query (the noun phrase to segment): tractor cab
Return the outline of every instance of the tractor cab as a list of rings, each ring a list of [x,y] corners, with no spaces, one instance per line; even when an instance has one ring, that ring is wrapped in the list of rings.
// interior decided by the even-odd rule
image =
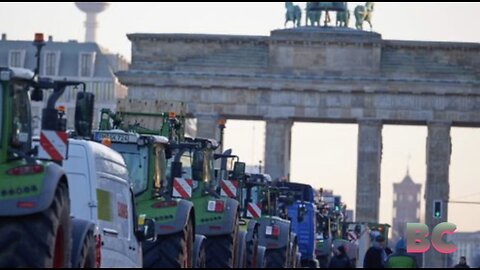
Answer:
[[[106,144],[121,154],[129,170],[129,179],[138,201],[148,200],[152,198],[156,198],[168,195],[167,191],[169,187],[166,177],[166,158],[165,150],[168,146],[168,139],[162,136],[150,135],[143,135],[136,133],[123,131],[118,129],[107,131],[95,131],[93,135],[93,140]]]
[[[220,167],[215,169],[215,175],[218,185],[216,188],[217,193],[223,196],[235,199],[239,197],[240,193],[239,187],[244,180],[245,176],[245,163],[239,161],[239,157],[231,154],[232,150],[228,148],[224,153],[220,154],[214,154],[214,160],[220,160]]]
[[[216,182],[213,161],[213,152],[218,146],[215,140],[196,138],[185,138],[185,140],[181,142],[173,142],[169,144],[168,150],[170,158],[167,163],[167,178],[176,181],[176,179],[187,181],[187,185],[192,186],[193,190],[187,188],[186,193],[173,191],[176,195],[185,198],[190,198],[193,196],[192,191],[196,196],[200,196],[205,193],[210,193],[215,191]],[[184,190],[183,183],[174,184],[174,186],[179,186],[179,191]]]
[[[69,247],[79,247],[74,239],[81,239],[75,228],[84,228],[94,224],[78,219],[70,219],[70,201],[67,177],[60,165],[67,156],[68,148],[68,136],[66,132],[67,125],[64,108],[55,104],[69,86],[80,87],[84,90],[78,93],[75,111],[75,132],[80,136],[88,134],[92,124],[93,106],[94,97],[92,93],[87,93],[83,82],[61,80],[39,77],[41,49],[46,45],[43,39],[43,34],[36,34],[33,44],[36,48],[36,68],[33,72],[27,69],[0,67],[0,177],[1,181],[0,186],[0,230],[6,235],[17,235],[14,246],[1,255],[11,261],[4,266],[23,267],[68,267],[72,262],[74,266],[78,256],[70,256],[71,251],[64,250]],[[30,101],[43,101],[44,90],[51,90],[45,107],[42,111],[40,142],[38,148],[32,148],[32,118]],[[24,254],[29,254],[29,260],[20,259]],[[17,252],[24,247],[30,248],[25,252]],[[34,234],[36,241],[31,241]],[[43,225],[52,224],[47,228]]]
[[[240,194],[239,199],[241,203],[242,218],[246,218],[250,219],[254,218],[260,218],[263,214],[272,213],[274,209],[272,209],[272,204],[270,198],[269,188],[271,184],[271,179],[270,175],[264,174],[247,174],[241,186],[241,190]]]

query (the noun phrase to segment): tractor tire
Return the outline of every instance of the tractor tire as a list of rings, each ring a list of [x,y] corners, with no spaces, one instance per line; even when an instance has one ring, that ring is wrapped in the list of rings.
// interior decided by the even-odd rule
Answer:
[[[246,267],[249,268],[256,268],[257,262],[257,258],[258,242],[257,233],[254,233],[251,241],[247,242],[246,251]]]
[[[0,240],[0,267],[4,268],[9,267],[45,268],[58,267],[64,268],[71,266],[71,233],[70,204],[68,187],[65,181],[60,181],[56,190],[52,203],[49,208],[42,212],[26,216],[12,217],[0,217],[0,230],[2,233]]]
[[[292,250],[290,252],[289,268],[296,268],[297,264],[297,259],[298,247],[298,243],[296,241],[293,243]]]
[[[303,261],[302,263],[302,267],[305,268],[321,268],[319,263],[318,260],[306,260],[308,261]],[[324,267],[327,268],[329,267]]]
[[[206,268],[206,255],[205,246],[206,245],[202,244],[199,251],[197,256],[198,256],[195,261],[195,266],[194,264],[193,268]]]
[[[266,261],[266,267],[269,268],[285,268],[289,267],[287,264],[287,249],[286,247],[284,248],[274,249],[270,249],[266,250],[266,255],[265,253]]]
[[[95,239],[93,234],[90,230],[86,236],[83,242],[78,265],[72,267],[77,268],[96,268],[96,244]]]
[[[239,217],[238,214],[235,223],[233,227],[234,229],[231,234],[218,236],[207,237],[206,242],[206,268],[232,268],[235,266],[237,258],[236,257],[236,253],[237,249],[236,244],[237,242]]]
[[[228,234],[230,235],[226,235],[211,237],[207,237],[206,242],[206,268],[233,268],[234,264],[234,255],[235,253],[234,238],[232,234]]]
[[[317,256],[317,259],[319,263],[321,269],[322,268],[328,268],[328,267],[330,260],[329,256]]]
[[[158,236],[156,242],[143,242],[143,262],[145,268],[192,268],[193,240],[193,227],[192,222],[190,219],[183,231],[175,234]]]
[[[256,268],[266,268],[267,266],[266,259],[265,254],[266,256],[266,248],[263,246],[257,246],[256,264],[253,266],[251,267]]]
[[[297,252],[296,257],[295,267],[293,268],[302,268],[301,260],[301,256],[302,256],[300,252]]]
[[[235,268],[246,268],[247,266],[247,256],[246,245],[247,247],[246,238],[246,232],[239,232],[241,231],[237,232],[236,257],[236,263]]]

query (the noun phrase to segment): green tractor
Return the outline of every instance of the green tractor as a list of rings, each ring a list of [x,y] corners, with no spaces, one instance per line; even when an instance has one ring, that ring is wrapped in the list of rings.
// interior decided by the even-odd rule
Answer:
[[[106,110],[102,114],[102,119],[114,118],[114,126],[110,126],[106,123],[101,127],[135,130],[144,133],[156,133],[169,138],[169,142],[166,148],[167,158],[165,191],[169,196],[193,203],[195,213],[193,222],[196,234],[206,237],[204,244],[205,250],[198,253],[201,259],[208,268],[231,268],[241,265],[238,246],[242,247],[238,232],[239,214],[239,203],[234,199],[222,196],[217,192],[219,184],[215,176],[214,161],[214,153],[219,144],[214,140],[198,138],[190,138],[185,136],[185,108],[183,104],[166,103],[161,106],[156,102],[152,104],[144,101],[140,102],[130,100],[119,105],[124,111],[113,113]],[[150,113],[141,111],[163,111],[169,111],[169,113]],[[131,108],[136,109],[141,112],[132,112]]]
[[[214,154],[214,160],[220,160],[220,167],[215,170],[216,181],[217,181],[216,193],[223,197],[239,200],[239,194],[240,192],[239,187],[240,183],[244,181],[245,177],[245,163],[239,161],[239,157],[231,154],[232,150],[228,149],[223,154]],[[239,224],[240,228],[238,232],[236,256],[237,258],[235,267],[238,268],[254,267],[257,265],[252,265],[253,257],[257,252],[253,252],[253,248],[258,245],[253,245],[254,240],[253,236],[247,239],[247,234],[246,223],[244,219],[240,219]],[[223,141],[223,132],[224,124],[220,121],[221,137],[220,141]]]
[[[106,143],[123,156],[129,170],[131,183],[135,194],[137,211],[156,221],[156,240],[143,243],[144,267],[183,267],[187,268],[204,266],[203,236],[195,235],[196,215],[193,203],[176,195],[173,191],[175,184],[169,166],[173,157],[169,141],[164,135],[168,130],[163,129],[156,131],[143,128],[138,125],[124,125],[124,121],[128,121],[128,115],[124,113],[113,113],[107,109],[103,109],[101,113],[100,130],[94,132],[94,140]],[[168,114],[159,114],[158,116],[165,120],[166,125],[173,125],[178,129],[181,125],[177,118],[168,116]]]
[[[286,205],[283,198],[280,195],[279,189],[273,185],[270,176],[265,174],[248,174],[241,185],[239,198],[242,203],[242,219],[249,222],[244,222],[247,232],[247,256],[250,267],[287,268],[295,268],[299,267],[300,261],[297,239],[295,234],[291,232],[291,222],[287,219],[286,210]]]
[[[40,62],[41,49],[45,44],[42,34],[36,34],[34,44],[37,48],[37,66],[34,73],[27,69],[13,68],[0,68],[0,180],[0,230],[2,234],[0,241],[0,267],[75,267],[84,266],[95,267],[95,229],[93,223],[70,217],[70,201],[67,177],[61,166],[62,161],[66,156],[68,145],[66,129],[66,121],[63,110],[56,107],[56,103],[68,86],[81,86],[85,89],[85,84],[81,82],[63,80],[59,81],[38,77]],[[93,108],[93,94],[81,91],[77,96],[75,119],[76,133],[80,136],[87,134],[91,128]],[[53,89],[43,110],[42,125],[39,148],[32,149],[32,118],[30,101],[43,101],[43,90]],[[93,257],[87,261],[86,255]]]
[[[214,152],[218,145],[215,140],[196,138],[187,138],[182,142],[169,144],[173,155],[173,159],[169,160],[169,165],[166,169],[171,171],[171,175],[178,184],[174,188],[178,194],[192,201],[195,207],[196,213],[196,232],[207,237],[205,245],[206,249],[206,266],[209,268],[232,268],[239,265],[238,251],[239,241],[238,237],[239,219],[239,203],[234,199],[225,196],[221,196],[217,191],[219,184],[215,177],[214,160]],[[182,188],[181,179],[187,179],[192,181],[188,184],[190,193],[182,193]]]

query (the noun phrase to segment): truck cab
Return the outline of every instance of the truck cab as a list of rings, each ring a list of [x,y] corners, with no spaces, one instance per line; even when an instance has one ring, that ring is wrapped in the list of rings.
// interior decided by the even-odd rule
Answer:
[[[297,234],[299,250],[302,254],[301,258],[303,266],[312,267],[316,267],[318,263],[315,257],[316,231],[316,221],[317,209],[314,200],[314,196],[313,189],[310,185],[290,182],[278,183],[278,187],[282,189],[281,193],[287,198],[288,202],[285,202],[285,205],[287,217],[291,222],[293,232]]]
[[[101,244],[101,267],[142,267],[142,254],[141,245],[136,235],[136,217],[134,199],[128,179],[128,170],[121,155],[108,147],[96,142],[74,139],[69,139],[69,148],[68,159],[64,161],[63,167],[67,175],[70,189],[71,207],[72,216],[88,220],[94,221],[99,228]]]

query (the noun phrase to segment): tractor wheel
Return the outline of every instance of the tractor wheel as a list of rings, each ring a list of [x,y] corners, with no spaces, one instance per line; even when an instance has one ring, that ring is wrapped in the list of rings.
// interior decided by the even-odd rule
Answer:
[[[296,257],[295,267],[293,268],[302,268],[301,259],[301,253],[299,252],[297,252]]]
[[[247,247],[246,238],[246,232],[237,232],[236,259],[236,264],[235,268],[246,268],[247,266],[247,256],[246,245]]]
[[[82,247],[78,265],[74,266],[76,268],[96,268],[96,244],[95,239],[93,233],[89,231],[86,236],[82,245]]]
[[[290,257],[289,268],[296,268],[297,262],[298,244],[296,241],[293,243],[292,250],[290,252]]]
[[[231,234],[218,236],[207,237],[206,242],[206,268],[232,268],[236,265],[236,260],[235,256],[237,248],[236,245],[238,233],[238,229],[239,217],[237,216],[235,223],[233,227],[234,229]]]
[[[317,259],[319,263],[321,269],[322,268],[328,268],[329,263],[330,261],[329,256],[317,256]]]
[[[202,244],[198,253],[198,257],[196,258],[196,262],[193,268],[206,268],[206,257],[205,253],[206,253],[205,249],[205,245],[203,244]]]
[[[284,268],[288,267],[287,262],[287,249],[286,247],[284,248],[274,249],[270,249],[266,250],[266,255],[265,253],[267,269],[268,268]]]
[[[70,203],[68,189],[66,182],[60,181],[56,190],[52,203],[49,208],[40,213],[26,216],[12,217],[4,217],[0,218],[0,230],[3,234],[0,238],[0,268],[13,267],[44,268],[59,267],[64,268],[70,266],[71,254],[71,236]]]
[[[266,260],[266,248],[263,246],[257,246],[256,264],[253,266],[251,267],[256,268],[266,268],[267,265]]]
[[[193,229],[192,222],[190,219],[182,232],[171,235],[157,236],[156,242],[143,242],[143,257],[144,267],[149,268],[192,268],[193,238]]]
[[[258,244],[258,240],[257,236],[258,236],[256,232],[253,233],[253,239],[248,242],[247,243],[246,250],[247,256],[246,257],[247,262],[246,267],[249,268],[256,268],[257,262],[257,256]]]
[[[234,264],[234,248],[235,250],[234,242],[234,238],[232,234],[227,235],[217,236],[211,237],[207,237],[206,242],[206,268],[233,268]]]

